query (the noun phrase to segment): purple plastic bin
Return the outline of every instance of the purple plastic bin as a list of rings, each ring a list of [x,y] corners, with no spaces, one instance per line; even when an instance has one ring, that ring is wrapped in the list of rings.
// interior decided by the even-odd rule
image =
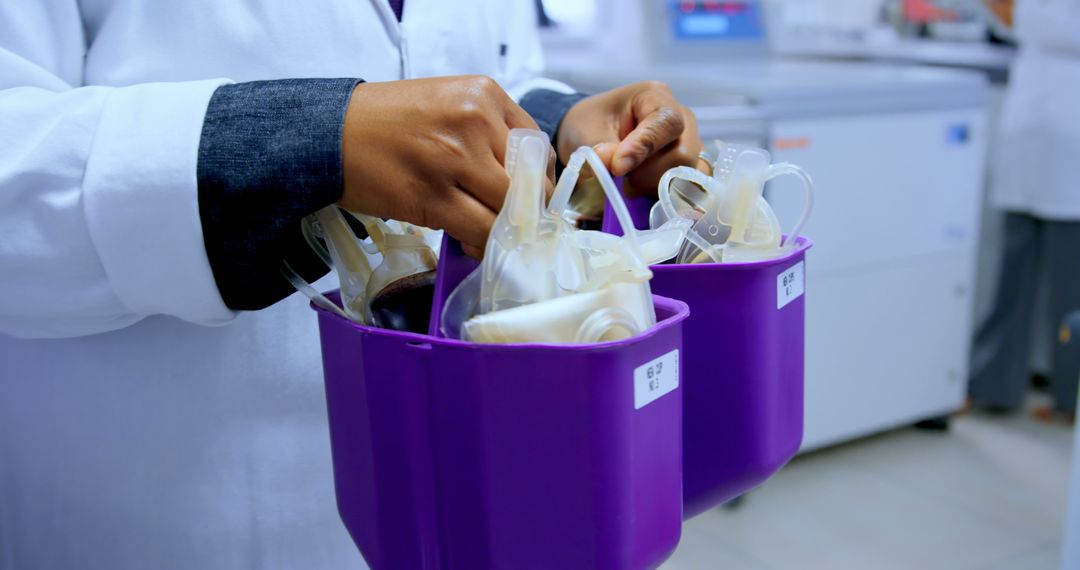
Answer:
[[[764,482],[793,457],[801,445],[803,430],[805,294],[786,294],[783,276],[793,276],[803,283],[805,253],[812,242],[798,237],[796,249],[782,258],[750,263],[674,265],[653,265],[653,292],[685,301],[692,311],[684,326],[683,441],[684,465],[684,517],[689,518],[740,495]]]
[[[652,292],[686,302],[692,311],[684,326],[683,389],[684,517],[688,519],[740,495],[763,483],[793,457],[801,445],[803,432],[805,298],[804,289],[804,253],[813,245],[808,238],[799,237],[793,250],[781,258],[747,263],[678,265],[670,264],[653,265]],[[627,202],[638,227],[646,227],[651,201],[639,199]],[[602,230],[622,235],[611,211],[606,209]],[[784,283],[784,275],[797,279],[795,283]]]
[[[680,349],[682,323],[690,313],[685,303],[655,296],[658,325],[640,336],[622,341],[582,346],[522,345],[486,345],[363,326],[318,308],[337,500],[341,518],[368,564],[375,570],[594,569],[654,569],[673,552],[679,540],[682,515],[682,399],[678,387],[637,408],[644,392],[654,387],[638,380],[654,360]]]

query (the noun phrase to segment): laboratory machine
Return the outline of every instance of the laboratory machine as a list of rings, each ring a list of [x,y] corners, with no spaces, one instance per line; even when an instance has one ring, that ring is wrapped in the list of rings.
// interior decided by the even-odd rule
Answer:
[[[594,2],[545,2],[554,25],[544,32],[548,74],[589,93],[648,78],[667,82],[682,102],[694,109],[702,138],[749,143],[769,148],[775,160],[796,163],[813,176],[817,193],[816,207],[803,233],[816,242],[807,262],[806,353],[804,450],[951,413],[962,405],[966,391],[979,218],[986,147],[988,82],[983,74],[950,69],[863,62],[820,62],[772,55],[767,37],[768,5],[751,1],[598,0]],[[786,227],[798,216],[804,196],[794,182],[779,179],[769,186],[768,197]]]
[[[1010,69],[1017,52],[1010,21],[1003,20],[981,0],[940,0],[935,3],[951,9],[934,13],[903,12],[901,0],[785,0],[775,5],[769,21],[775,33],[770,33],[770,45],[774,53],[805,59],[863,61],[955,68],[977,71],[986,75],[991,84],[987,115],[990,126],[999,124]],[[1004,247],[1004,213],[984,198],[981,218],[976,279],[974,320],[977,326],[988,319],[994,307]],[[1039,335],[1033,347],[1031,364],[1032,370],[1049,370],[1053,343],[1048,335]],[[987,138],[988,156],[997,156],[997,138],[991,128]],[[994,169],[988,165],[984,183],[984,197],[988,197]],[[1043,312],[1035,317],[1043,322],[1038,328],[1051,330],[1051,316]],[[919,29],[910,22],[917,19],[937,19]],[[957,35],[957,29],[970,31]],[[1036,306],[1046,307],[1041,300]]]

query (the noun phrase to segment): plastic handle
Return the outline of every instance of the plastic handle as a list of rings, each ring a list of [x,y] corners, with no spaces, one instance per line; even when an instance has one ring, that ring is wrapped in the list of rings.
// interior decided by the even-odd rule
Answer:
[[[507,213],[507,220],[521,236],[535,236],[539,221],[537,213],[544,208],[544,179],[551,147],[548,137],[544,132],[518,128],[512,130],[508,136],[505,168],[511,180],[503,208]]]
[[[566,166],[549,202],[548,210],[550,214],[561,217],[568,208],[569,200],[580,176],[580,171],[583,165],[588,162],[601,186],[607,199],[611,203],[624,234],[636,237],[637,230],[621,193],[618,189],[602,161],[592,148],[583,145],[572,154]]]
[[[451,237],[448,233],[444,233],[435,278],[431,313],[429,322],[428,335],[436,337],[445,337],[441,325],[446,302],[461,282],[479,266],[480,262],[465,255],[459,241]]]
[[[279,268],[282,274],[298,292],[302,293],[317,306],[330,311],[343,318],[350,319],[342,307],[336,304],[316,289],[295,271],[287,261],[282,260]],[[301,222],[302,235],[307,243],[328,268],[333,269],[333,264],[328,251],[316,237],[318,221],[312,215],[304,218]]]
[[[300,292],[310,299],[315,305],[330,311],[339,316],[347,320],[351,320],[342,307],[334,303],[293,270],[287,261],[281,260],[280,272],[286,277],[296,290]]]
[[[767,181],[783,175],[793,175],[799,178],[804,186],[806,197],[802,211],[794,226],[782,243],[780,248],[786,248],[796,239],[804,226],[811,212],[814,200],[813,183],[808,173],[796,165],[784,162],[770,165],[765,180]]]
[[[614,212],[625,237],[630,240],[630,251],[635,258],[634,263],[647,270],[639,243],[638,232],[622,194],[619,190],[599,155],[591,147],[581,146],[572,154],[557,184],[549,203],[548,210],[551,215],[561,218],[568,207],[569,200],[578,180],[582,166],[588,162],[601,186],[607,200]]]
[[[386,236],[389,232],[386,224],[382,219],[370,216],[348,212],[354,218],[360,222],[364,227],[376,248],[380,252],[386,251],[387,247],[386,240]]]
[[[332,257],[335,252],[339,261],[345,267],[337,267],[338,271],[360,272],[363,276],[365,283],[372,271],[367,258],[357,244],[351,228],[346,220],[336,206],[332,205],[319,210],[315,213],[324,237],[330,243],[333,250]]]
[[[347,223],[334,206],[329,206],[314,214],[305,217],[301,222],[302,235],[309,246],[329,269],[334,270],[335,266],[327,247],[317,239],[317,235],[321,234],[325,236],[327,231],[319,220],[320,215],[325,220],[332,223],[341,223],[348,229]],[[293,269],[286,261],[282,260],[279,268],[281,272],[295,289],[310,299],[313,303],[342,317],[351,320],[342,307],[336,304],[316,289]],[[366,258],[363,258],[363,268],[370,272]],[[363,253],[355,252],[358,256],[362,257]]]
[[[668,170],[660,180],[658,188],[658,199],[664,212],[668,219],[675,219],[680,217],[674,207],[670,194],[670,187],[673,180],[682,179],[698,185],[714,196],[719,194],[721,190],[719,181],[693,168],[685,166],[681,166]],[[693,230],[686,232],[686,240],[708,255],[714,263],[720,263],[721,259],[716,254],[714,246]]]
[[[333,269],[333,263],[328,251],[322,242],[316,239],[316,235],[320,233],[317,226],[318,222],[312,214],[302,219],[301,225],[302,235],[309,246],[325,264],[328,268]]]

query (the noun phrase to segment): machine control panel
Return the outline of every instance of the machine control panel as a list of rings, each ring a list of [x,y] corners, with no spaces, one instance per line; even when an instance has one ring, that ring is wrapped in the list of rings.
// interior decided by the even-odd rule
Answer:
[[[668,0],[667,12],[671,22],[674,40],[763,40],[765,35],[764,18],[760,2],[745,0]]]

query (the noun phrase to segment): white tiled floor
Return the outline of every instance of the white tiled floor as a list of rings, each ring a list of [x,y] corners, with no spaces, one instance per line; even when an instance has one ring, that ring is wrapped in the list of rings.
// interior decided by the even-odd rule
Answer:
[[[908,428],[800,456],[766,484],[749,494],[738,508],[709,511],[684,525],[682,543],[662,570],[761,569],[765,570],[812,569],[844,570],[853,569],[1057,570],[1072,440],[1072,429],[1035,423],[1025,413],[1005,417],[975,414],[956,419],[947,433],[926,432]]]

